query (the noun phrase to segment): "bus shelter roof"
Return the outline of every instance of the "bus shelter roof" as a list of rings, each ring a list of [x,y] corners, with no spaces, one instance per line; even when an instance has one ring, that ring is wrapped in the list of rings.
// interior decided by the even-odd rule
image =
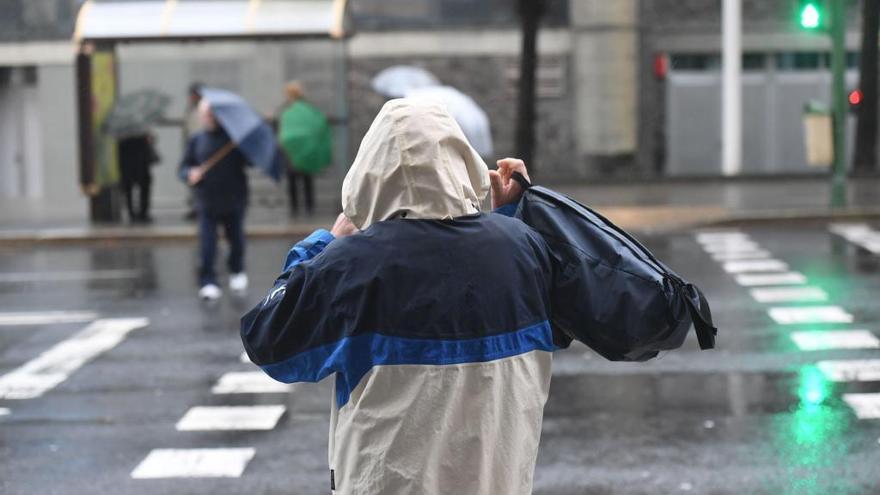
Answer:
[[[177,41],[224,39],[297,38],[323,38],[338,39],[348,35],[349,17],[347,10],[347,0],[86,0],[78,13],[74,38],[76,42],[102,42]]]

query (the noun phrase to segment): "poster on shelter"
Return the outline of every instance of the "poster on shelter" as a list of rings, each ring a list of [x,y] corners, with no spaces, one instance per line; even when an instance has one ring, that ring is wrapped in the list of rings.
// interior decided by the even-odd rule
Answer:
[[[91,59],[92,131],[94,150],[94,178],[93,187],[102,188],[118,183],[119,173],[116,138],[102,131],[103,122],[110,112],[115,102],[116,96],[116,78],[115,53],[111,50],[99,50],[94,52]]]

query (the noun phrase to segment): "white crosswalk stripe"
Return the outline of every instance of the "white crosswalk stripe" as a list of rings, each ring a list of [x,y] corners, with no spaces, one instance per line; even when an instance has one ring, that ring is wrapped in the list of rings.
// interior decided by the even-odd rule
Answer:
[[[838,382],[852,381],[857,382],[880,381],[880,359],[868,359],[866,360],[838,360],[820,361],[817,365],[818,369],[830,380]]]
[[[286,409],[284,405],[268,405],[266,406],[199,406],[191,408],[177,423],[176,428],[179,431],[237,430],[270,430],[274,428]]]
[[[762,249],[754,249],[756,250],[713,253],[711,256],[714,261],[719,262],[753,259],[757,259],[770,258],[772,254],[767,251]]]
[[[11,413],[10,409],[6,408],[0,408],[0,417],[10,415]]]
[[[799,287],[767,287],[752,289],[750,291],[751,296],[759,303],[809,302],[822,302],[827,301],[828,295],[825,291],[818,287],[810,286],[801,286]]]
[[[149,322],[147,318],[98,319],[70,338],[59,343],[20,367],[0,377],[0,398],[11,399],[29,399],[38,397],[64,381],[75,371],[100,354],[111,349],[123,341],[130,331],[148,326]]]
[[[804,351],[812,351],[838,349],[863,349],[880,348],[880,340],[871,331],[860,329],[858,330],[801,331],[791,332],[790,337],[799,348]]]
[[[293,390],[293,385],[277,382],[261,371],[251,371],[247,372],[229,372],[221,376],[212,389],[212,394],[239,394],[262,393],[285,393]]]
[[[785,272],[783,273],[770,273],[746,274],[736,275],[735,280],[740,285],[748,287],[763,286],[786,285],[798,285],[807,283],[807,277],[799,272]]]
[[[880,419],[880,393],[850,393],[842,395],[844,400],[853,410],[856,415],[859,419]]]
[[[140,270],[127,269],[108,269],[106,270],[66,271],[15,272],[0,273],[0,283],[18,283],[49,282],[53,283],[83,281],[125,280],[130,279],[139,278],[142,274]]]
[[[71,311],[50,311],[28,312],[8,312],[0,313],[0,326],[15,326],[42,325],[89,322],[94,320],[99,317],[98,313],[91,311],[84,311],[75,310]]]
[[[711,254],[731,253],[738,252],[746,252],[760,250],[760,246],[756,243],[749,241],[745,241],[741,242],[733,242],[714,244],[704,245],[702,249]]]
[[[717,242],[721,242],[734,239],[750,239],[747,234],[740,231],[732,230],[720,231],[699,232],[695,234],[695,237],[698,242],[702,244],[709,244]]]
[[[255,448],[209,448],[207,449],[158,449],[151,451],[148,455],[131,473],[131,477],[136,479],[225,477],[226,478],[239,478],[248,464],[255,454]]]
[[[768,313],[775,322],[782,325],[801,324],[838,323],[852,323],[853,319],[852,315],[839,306],[805,306],[801,307],[774,307],[769,309]]]
[[[788,265],[780,260],[772,259],[761,259],[757,260],[746,260],[730,261],[723,263],[722,267],[726,272],[734,274],[738,273],[757,272],[780,272],[788,270]]]

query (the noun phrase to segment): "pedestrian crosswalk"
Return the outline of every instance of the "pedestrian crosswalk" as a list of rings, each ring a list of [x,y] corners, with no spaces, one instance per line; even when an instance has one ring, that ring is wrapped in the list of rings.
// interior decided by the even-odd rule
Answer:
[[[219,446],[215,448],[170,449],[158,448],[151,451],[130,473],[133,479],[240,477],[257,452],[255,448],[230,448]],[[215,431],[240,432],[274,430],[288,409],[283,404],[253,405],[192,406],[175,425],[175,431],[191,433]],[[234,394],[286,394],[294,390],[294,386],[275,381],[261,371],[230,371],[221,375],[211,389],[211,395],[224,396]],[[238,356],[238,365],[251,363],[245,352]]]
[[[6,312],[0,313],[0,326],[12,326],[19,327],[33,325],[41,325],[91,322],[99,317],[98,313],[90,311],[67,310],[69,311],[44,311],[22,312]]]
[[[95,357],[119,344],[131,331],[146,327],[150,321],[145,318],[108,318],[95,321],[71,337],[57,344],[30,361],[0,377],[0,399],[30,399],[38,397],[65,381],[70,375]]]
[[[255,454],[255,448],[199,448],[197,449],[157,449],[150,452],[147,456],[131,473],[131,477],[135,479],[180,478],[236,478],[241,476],[248,464]]]
[[[282,405],[271,405],[269,406],[220,406],[216,407],[204,406],[197,406],[190,409],[178,422],[175,427],[179,431],[244,430],[270,430],[274,428],[287,408]]]
[[[864,223],[840,223],[833,224],[828,228],[831,232],[842,237],[848,241],[874,254],[880,254],[880,231],[877,230]]]
[[[870,330],[840,326],[828,328],[827,325],[846,325],[855,323],[856,317],[841,306],[829,304],[830,296],[823,288],[810,284],[807,275],[790,269],[789,263],[773,258],[771,253],[743,232],[732,230],[698,232],[695,236],[697,241],[714,260],[720,263],[724,271],[732,275],[738,284],[749,289],[750,296],[758,303],[774,305],[766,309],[768,316],[780,327],[793,329],[789,334],[790,339],[801,352],[840,350],[875,350],[880,348],[880,339]],[[815,366],[827,380],[843,383],[880,382],[880,359],[819,360]],[[880,233],[863,224],[839,224],[831,227],[831,231],[874,253],[880,253]],[[845,393],[842,398],[858,419],[880,419],[880,393]]]

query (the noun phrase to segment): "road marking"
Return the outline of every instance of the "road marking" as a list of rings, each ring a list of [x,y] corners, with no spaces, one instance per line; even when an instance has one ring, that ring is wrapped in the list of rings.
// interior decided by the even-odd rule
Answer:
[[[11,399],[27,399],[39,397],[67,379],[70,375],[88,362],[102,353],[111,349],[120,343],[130,331],[145,327],[149,324],[148,318],[120,318],[118,319],[102,319],[95,321],[68,339],[59,343],[20,367],[0,377],[0,398]]]
[[[750,294],[759,303],[810,302],[823,302],[828,300],[828,295],[825,291],[818,287],[812,286],[802,286],[798,287],[766,287],[751,289]]]
[[[221,376],[212,389],[213,394],[256,393],[285,393],[291,391],[293,387],[291,384],[287,384],[275,381],[262,371],[250,371],[248,372],[229,372]]]
[[[735,280],[740,285],[749,287],[771,285],[798,285],[807,283],[807,277],[799,272],[786,272],[784,273],[748,274],[736,275]]]
[[[703,245],[703,249],[710,254],[716,254],[736,252],[743,252],[760,250],[761,248],[758,244],[750,241],[745,241],[743,242],[734,242],[718,244]]]
[[[828,228],[831,232],[841,236],[847,240],[875,254],[880,254],[880,231],[874,230],[866,224],[861,223],[859,224],[835,224]]]
[[[770,252],[760,249],[750,251],[729,252],[719,253],[715,253],[711,255],[712,259],[717,262],[732,261],[750,259],[770,258],[771,256]]]
[[[852,315],[839,306],[805,306],[801,307],[774,307],[769,309],[768,313],[775,322],[782,325],[799,324],[834,323],[852,323],[853,319]]]
[[[832,330],[828,331],[799,331],[790,333],[790,337],[801,351],[812,351],[838,349],[857,349],[880,348],[880,340],[871,332],[867,330]]]
[[[247,465],[254,456],[255,448],[212,448],[210,449],[155,449],[132,471],[131,477],[137,479],[219,477],[237,478],[241,476]]]
[[[75,271],[14,272],[8,273],[0,273],[0,283],[58,282],[118,280],[138,278],[142,275],[140,270],[126,269],[113,269],[109,270]]]
[[[729,261],[722,264],[723,268],[726,272],[735,274],[747,272],[782,272],[788,270],[788,265],[784,262],[774,259],[762,259],[760,260],[749,260]]]
[[[221,406],[217,407],[199,406],[191,408],[176,424],[176,430],[181,431],[236,430],[272,430],[287,408],[282,405],[270,405],[266,406]]]
[[[880,419],[880,393],[849,393],[843,395],[845,402],[852,408],[859,419]]]
[[[880,359],[873,359],[871,360],[839,360],[821,361],[817,363],[818,369],[830,380],[838,382],[859,382],[876,381],[880,380]]]
[[[0,416],[5,416],[10,414],[11,413],[10,409],[6,408],[0,408]]]
[[[0,326],[39,325],[70,323],[78,323],[87,322],[95,320],[99,317],[98,313],[90,311],[43,311],[39,312],[14,312],[0,313]]]
[[[252,364],[252,362],[249,358],[246,351],[243,351],[239,358],[240,363]]]
[[[749,239],[749,236],[741,231],[732,230],[730,231],[721,231],[699,232],[695,234],[695,237],[698,242],[702,244],[715,242],[732,239]]]

